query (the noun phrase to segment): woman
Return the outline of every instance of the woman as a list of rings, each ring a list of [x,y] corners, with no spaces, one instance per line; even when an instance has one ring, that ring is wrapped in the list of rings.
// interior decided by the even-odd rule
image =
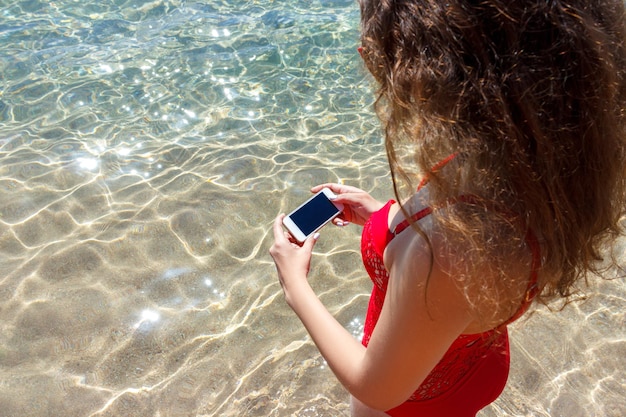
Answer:
[[[328,312],[311,289],[306,278],[316,236],[298,247],[281,227],[282,214],[274,222],[274,244],[270,249],[287,302],[299,317],[336,376],[351,394],[353,416],[472,416],[499,396],[505,385],[510,367],[506,325],[523,314],[531,302],[570,297],[577,283],[600,271],[603,251],[621,233],[620,222],[626,202],[625,166],[626,140],[625,14],[623,0],[548,1],[544,0],[491,1],[363,0],[361,4],[361,56],[379,86],[376,108],[385,131],[385,141],[396,198],[384,204],[354,187],[325,184],[313,188],[329,187],[346,208],[336,223],[349,222],[364,225],[361,248],[366,269],[374,284],[367,314],[364,340],[359,344]]]

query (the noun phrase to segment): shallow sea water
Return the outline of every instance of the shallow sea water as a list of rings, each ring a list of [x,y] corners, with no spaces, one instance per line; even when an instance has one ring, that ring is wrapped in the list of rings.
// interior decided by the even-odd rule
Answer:
[[[318,182],[339,181],[366,189],[381,200],[392,197],[381,135],[372,110],[372,87],[358,56],[358,6],[353,0],[219,1],[0,1],[0,416],[348,416],[347,396],[282,298],[268,251],[273,217],[298,205]],[[541,308],[531,317],[512,326],[512,371],[507,390],[480,416],[622,416],[626,414],[626,329],[624,311],[626,284],[618,280],[592,282],[587,302],[574,304],[557,314]],[[358,338],[371,285],[360,263],[358,227],[326,228],[317,244],[310,279],[325,305]],[[624,259],[624,245],[616,253]]]

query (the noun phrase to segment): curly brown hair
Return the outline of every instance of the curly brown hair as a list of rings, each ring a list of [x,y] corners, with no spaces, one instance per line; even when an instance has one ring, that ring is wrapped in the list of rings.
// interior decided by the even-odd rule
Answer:
[[[459,0],[361,0],[362,54],[367,67],[379,85],[376,108],[384,127],[387,152],[398,200],[405,184],[413,191],[416,179],[412,170],[425,174],[442,159],[453,153],[458,155],[451,167],[430,173],[429,195],[433,202],[471,192],[487,205],[503,207],[515,214],[523,227],[490,227],[475,220],[486,221],[478,207],[448,211],[444,224],[473,242],[479,256],[503,257],[502,242],[522,242],[526,228],[540,235],[543,264],[543,299],[571,295],[575,282],[601,270],[607,245],[622,233],[620,222],[626,207],[626,131],[625,114],[626,92],[626,35],[624,0],[509,0],[481,1]]]

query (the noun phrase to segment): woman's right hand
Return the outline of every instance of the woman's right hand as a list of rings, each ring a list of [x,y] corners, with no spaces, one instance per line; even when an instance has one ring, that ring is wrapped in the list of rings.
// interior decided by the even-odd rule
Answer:
[[[364,225],[371,215],[382,208],[385,204],[370,196],[368,193],[356,187],[333,183],[328,183],[315,186],[310,190],[314,193],[318,193],[322,188],[328,188],[337,196],[333,201],[344,205],[344,211],[332,221],[337,225],[342,225],[346,222],[350,222],[359,225]]]

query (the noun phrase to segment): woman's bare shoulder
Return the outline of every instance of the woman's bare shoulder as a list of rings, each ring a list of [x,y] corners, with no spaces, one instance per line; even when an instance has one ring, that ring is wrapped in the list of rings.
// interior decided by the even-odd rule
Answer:
[[[475,256],[476,248],[472,247],[472,243],[449,235],[448,231],[436,220],[435,216],[426,216],[398,235],[388,244],[384,256],[385,264],[388,270],[400,267],[408,270],[403,275],[418,283],[430,285],[431,274],[436,270],[439,281],[444,278],[450,281],[463,296],[461,300],[466,306],[472,317],[472,321],[463,333],[476,333],[492,329],[505,322],[521,307],[529,281],[531,266],[531,253],[525,245],[521,245],[512,253],[494,258],[487,256]],[[405,217],[399,209],[395,207],[395,213],[391,211],[389,223],[392,228]],[[411,210],[419,210],[424,207],[418,202],[412,205]],[[447,297],[438,297],[442,300]]]

